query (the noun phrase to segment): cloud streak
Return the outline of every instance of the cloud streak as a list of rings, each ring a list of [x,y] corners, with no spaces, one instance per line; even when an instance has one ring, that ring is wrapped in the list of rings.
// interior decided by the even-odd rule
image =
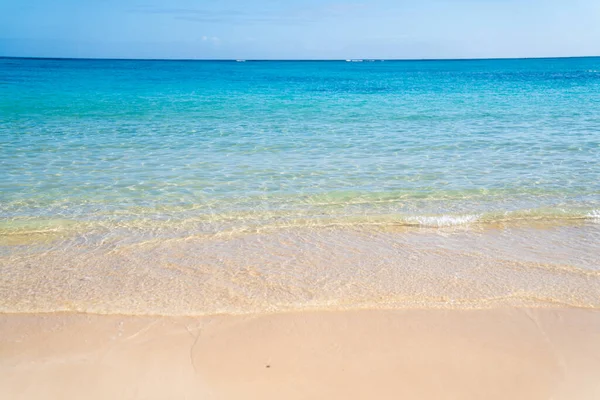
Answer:
[[[150,14],[181,15],[193,15],[209,17],[234,17],[248,15],[245,12],[237,10],[209,10],[185,8],[168,8],[148,6],[140,6],[127,10],[131,13]]]
[[[269,24],[292,25],[304,25],[318,20],[334,18],[344,15],[361,13],[366,10],[366,5],[357,3],[329,3],[317,7],[289,9],[284,13],[268,11],[252,12],[230,9],[209,9],[177,8],[146,6],[139,6],[128,10],[132,13],[154,15],[166,15],[178,20],[215,24]]]
[[[261,24],[265,23],[274,24],[299,24],[309,22],[306,18],[299,16],[283,16],[266,12],[258,13],[253,13],[237,10],[216,10],[200,9],[178,8],[159,8],[147,6],[141,6],[129,10],[129,12],[134,13],[156,15],[166,15],[178,20],[191,21],[196,22],[221,24],[225,23],[238,24]]]
[[[221,40],[217,37],[202,36],[201,39],[204,42],[210,42],[216,45],[220,44]]]

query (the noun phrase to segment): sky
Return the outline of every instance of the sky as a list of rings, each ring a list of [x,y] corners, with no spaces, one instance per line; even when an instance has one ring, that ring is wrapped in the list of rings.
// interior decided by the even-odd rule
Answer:
[[[102,58],[263,59],[340,59],[357,58],[400,59],[583,56],[600,55],[600,0],[251,0],[0,0],[0,56]]]

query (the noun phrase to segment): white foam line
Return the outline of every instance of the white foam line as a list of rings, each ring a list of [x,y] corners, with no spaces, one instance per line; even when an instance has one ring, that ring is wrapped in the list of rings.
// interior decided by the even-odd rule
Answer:
[[[600,223],[600,210],[594,210],[585,216],[590,219],[591,219],[595,222],[596,222]]]
[[[439,216],[424,216],[414,217],[410,218],[410,221],[413,221],[423,226],[438,227],[442,227],[464,225],[472,223],[477,221],[480,217],[480,215],[464,215],[460,216],[444,215]]]

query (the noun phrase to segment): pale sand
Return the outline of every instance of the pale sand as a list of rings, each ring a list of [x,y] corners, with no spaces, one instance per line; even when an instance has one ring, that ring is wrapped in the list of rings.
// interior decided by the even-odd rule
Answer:
[[[600,312],[577,309],[506,309],[489,310],[425,310],[310,312],[255,316],[222,316],[195,318],[98,316],[92,315],[0,315],[0,399],[440,399],[600,399]]]

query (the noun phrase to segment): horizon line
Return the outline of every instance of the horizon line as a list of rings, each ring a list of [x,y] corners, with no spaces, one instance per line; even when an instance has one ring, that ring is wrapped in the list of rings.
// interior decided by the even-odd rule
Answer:
[[[498,60],[538,60],[561,59],[590,58],[600,58],[600,55],[572,56],[546,56],[524,57],[497,57],[463,58],[358,58],[312,59],[308,58],[290,59],[274,59],[213,58],[132,58],[96,57],[54,57],[32,56],[4,56],[0,55],[0,59],[18,59],[41,60],[90,61],[168,61],[179,62],[183,61],[190,62],[198,61],[227,62],[333,62],[364,61],[368,62],[395,61],[402,61],[406,62],[415,61],[475,61]]]

